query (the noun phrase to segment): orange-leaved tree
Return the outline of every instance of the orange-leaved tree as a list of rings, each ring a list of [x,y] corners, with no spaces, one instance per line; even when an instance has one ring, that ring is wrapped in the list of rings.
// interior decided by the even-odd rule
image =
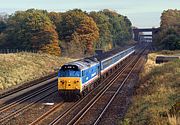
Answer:
[[[55,27],[49,18],[46,11],[40,10],[30,9],[26,11],[18,11],[11,15],[8,20],[8,27],[6,31],[7,36],[6,39],[7,43],[6,44],[10,47],[8,48],[27,49],[31,49],[36,50],[55,55],[59,56],[60,54],[60,48],[58,42],[58,35],[55,29]]]
[[[94,47],[95,42],[98,40],[99,36],[99,30],[96,24],[92,18],[88,16],[85,12],[84,12],[80,10],[77,9],[68,11],[67,12],[62,14],[62,20],[60,26],[61,31],[59,33],[60,39],[66,43],[70,43],[75,41],[78,42],[79,42],[80,47],[75,49],[79,49],[79,50],[89,54],[93,53]],[[76,38],[76,40],[73,39]]]

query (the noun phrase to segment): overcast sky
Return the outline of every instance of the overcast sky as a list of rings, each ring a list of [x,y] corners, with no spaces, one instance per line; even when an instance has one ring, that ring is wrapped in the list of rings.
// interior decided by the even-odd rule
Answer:
[[[123,15],[126,15],[130,19],[133,24],[133,26],[140,27],[158,27],[160,22],[160,17],[163,10],[172,9],[176,9],[180,10],[180,0],[0,0],[0,12],[5,12],[9,14],[13,13],[17,10],[25,10],[31,8],[41,9],[45,9],[49,11],[56,11],[56,12],[60,11],[62,12],[76,8],[79,8],[86,11],[96,11],[104,9],[111,9]]]

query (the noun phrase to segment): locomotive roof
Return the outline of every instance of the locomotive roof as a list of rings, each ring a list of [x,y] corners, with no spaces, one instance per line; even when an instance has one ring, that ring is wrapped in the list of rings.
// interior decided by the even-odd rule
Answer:
[[[83,59],[72,62],[65,64],[66,65],[74,65],[78,66],[79,69],[82,70],[94,65],[98,63],[97,62],[95,58],[94,60],[85,58],[86,59]]]

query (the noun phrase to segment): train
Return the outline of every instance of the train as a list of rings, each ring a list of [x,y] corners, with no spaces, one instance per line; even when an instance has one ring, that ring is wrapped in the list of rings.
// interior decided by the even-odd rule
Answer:
[[[135,46],[132,46],[122,51],[118,52],[115,54],[110,54],[108,57],[102,58],[103,56],[102,57],[103,54],[99,56],[95,56],[88,58],[81,59],[76,61],[67,63],[62,66],[58,72],[58,91],[60,95],[61,96],[65,99],[70,98],[76,96],[80,96],[85,95],[83,94],[91,89],[93,89],[92,85],[96,82],[97,83],[101,78],[106,73],[123,60],[135,52]]]

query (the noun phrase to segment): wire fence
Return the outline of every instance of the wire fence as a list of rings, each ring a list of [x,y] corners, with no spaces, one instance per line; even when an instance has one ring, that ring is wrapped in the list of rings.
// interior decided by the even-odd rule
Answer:
[[[13,53],[25,52],[38,53],[38,51],[36,50],[32,50],[28,49],[30,50],[26,49],[0,49],[0,54],[4,54]]]

